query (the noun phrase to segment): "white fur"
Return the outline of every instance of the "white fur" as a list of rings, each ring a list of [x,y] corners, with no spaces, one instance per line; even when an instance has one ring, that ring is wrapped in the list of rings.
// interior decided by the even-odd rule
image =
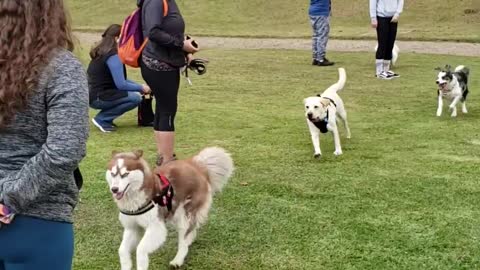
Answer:
[[[187,215],[184,207],[189,201],[180,203],[176,209],[175,214],[169,219],[175,226],[178,232],[178,250],[174,259],[170,262],[170,266],[179,267],[183,264],[189,248],[196,236],[198,228],[206,222],[211,205],[214,191],[219,191],[231,176],[234,169],[233,162],[229,154],[221,148],[214,147],[203,150],[193,158],[197,163],[205,165],[211,178],[212,183],[209,189],[207,200],[194,217]],[[158,214],[160,213],[157,204],[153,209],[141,215],[130,216],[119,213],[119,219],[124,229],[122,241],[118,251],[122,270],[133,270],[132,254],[136,249],[136,270],[147,270],[149,265],[149,255],[161,247],[167,238],[167,230],[164,217]],[[142,188],[145,173],[139,170],[129,171],[123,166],[123,160],[118,159],[116,164],[111,170],[107,170],[106,177],[110,190],[115,187],[124,193],[122,199],[114,199],[120,209],[131,211],[137,210],[147,202],[148,196]],[[148,166],[144,160],[140,159],[145,169],[150,174]],[[122,177],[119,171],[124,172]]]
[[[194,157],[195,162],[199,163],[208,168],[209,175],[210,179],[210,183],[212,187],[213,192],[220,192],[233,172],[233,162],[229,154],[223,149],[219,147],[209,147],[202,150],[199,154]]]
[[[315,96],[304,99],[305,111],[305,115],[307,119],[307,123],[311,134],[312,141],[314,148],[314,155],[317,159],[321,156],[320,141],[320,130],[311,121],[320,121],[327,116],[327,110],[329,116],[327,125],[327,129],[333,133],[335,146],[335,150],[334,155],[339,155],[343,154],[340,141],[340,138],[337,125],[337,117],[339,117],[344,123],[347,133],[347,138],[351,137],[347,119],[347,113],[345,109],[343,101],[337,93],[338,91],[342,90],[346,82],[346,73],[344,68],[338,68],[339,75],[339,79],[336,83],[332,85],[319,96],[321,97]],[[323,103],[327,101],[323,98],[328,98],[334,101],[336,105],[330,103],[327,107]]]
[[[457,110],[456,105],[461,101],[463,93],[459,83],[457,77],[452,74],[452,80],[445,80],[444,77],[447,73],[443,71],[439,71],[436,82],[439,87],[438,90],[439,91],[438,96],[438,105],[436,114],[439,118],[442,114],[443,108],[443,99],[450,101],[449,109],[452,110],[451,117],[457,117]],[[462,111],[464,114],[468,113],[465,99],[462,102]],[[459,72],[465,68],[463,65],[455,67],[455,72]]]

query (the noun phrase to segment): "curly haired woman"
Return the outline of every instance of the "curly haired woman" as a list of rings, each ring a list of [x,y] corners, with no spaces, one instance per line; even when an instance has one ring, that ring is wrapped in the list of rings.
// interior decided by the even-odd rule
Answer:
[[[73,211],[78,199],[78,190],[74,178],[74,171],[85,154],[86,142],[88,134],[88,89],[86,76],[81,64],[72,54],[73,44],[62,0],[1,0],[0,5],[0,204],[0,270],[38,269],[63,270],[71,269],[74,243],[72,219]]]

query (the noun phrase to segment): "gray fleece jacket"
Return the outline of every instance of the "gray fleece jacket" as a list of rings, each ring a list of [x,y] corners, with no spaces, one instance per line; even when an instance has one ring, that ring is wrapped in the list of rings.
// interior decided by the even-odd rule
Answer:
[[[15,213],[54,221],[71,222],[73,211],[78,199],[78,190],[74,182],[73,172],[85,155],[88,132],[88,88],[85,72],[80,62],[69,51],[63,50],[58,52],[39,78],[39,84],[26,109],[17,113],[13,122],[5,128],[0,129],[0,202],[12,209]]]

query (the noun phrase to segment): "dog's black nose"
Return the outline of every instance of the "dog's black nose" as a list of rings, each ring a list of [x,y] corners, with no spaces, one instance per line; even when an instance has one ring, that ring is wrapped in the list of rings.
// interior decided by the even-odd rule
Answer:
[[[112,193],[117,193],[119,190],[119,188],[117,187],[112,187],[111,189]]]
[[[439,84],[439,81],[436,81],[436,84]]]
[[[309,113],[306,115],[310,118],[314,115],[311,113]]]

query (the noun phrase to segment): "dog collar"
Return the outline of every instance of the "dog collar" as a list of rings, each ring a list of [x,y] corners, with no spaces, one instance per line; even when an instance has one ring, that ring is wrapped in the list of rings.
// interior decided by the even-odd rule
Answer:
[[[329,100],[336,108],[337,106],[333,99],[326,97],[322,97],[319,93],[317,96],[321,98]]]
[[[336,107],[337,107],[336,103],[334,102],[335,101],[327,97],[321,97],[328,100]],[[327,112],[327,119],[328,117],[328,110]]]
[[[174,194],[173,188],[168,179],[164,176],[160,174],[156,174],[159,178],[161,183],[160,188],[160,192],[155,195],[152,199],[136,210],[131,211],[120,209],[120,212],[125,215],[131,216],[135,216],[143,214],[149,211],[154,208],[156,204],[162,207],[167,207],[169,213],[172,209],[172,202]]]
[[[142,206],[138,209],[133,211],[124,210],[120,209],[120,212],[125,215],[131,216],[135,216],[143,214],[149,211],[155,207],[155,204],[152,202],[154,201],[148,201],[147,203]]]

